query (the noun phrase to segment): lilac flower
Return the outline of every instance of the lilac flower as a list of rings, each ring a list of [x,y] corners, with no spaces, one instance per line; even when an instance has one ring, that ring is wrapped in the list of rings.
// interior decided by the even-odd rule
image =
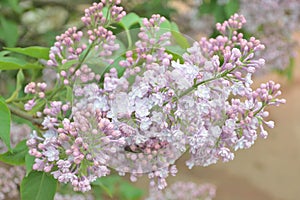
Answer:
[[[166,49],[172,39],[169,32],[161,33],[160,26],[165,19],[155,14],[149,19],[144,19],[138,34],[139,39],[118,64],[124,68],[124,74],[120,77],[116,69],[112,68],[103,74],[103,83],[99,84],[100,76],[96,74],[88,60],[92,58],[109,60],[113,58],[112,54],[119,47],[115,43],[115,36],[105,28],[111,21],[105,18],[102,10],[107,4],[103,1],[86,10],[83,19],[88,33],[72,28],[57,38],[57,42],[50,52],[50,62],[60,74],[59,83],[66,86],[66,79],[73,90],[73,102],[54,101],[48,102],[44,111],[43,131],[42,135],[33,134],[27,143],[31,155],[36,157],[33,169],[51,173],[59,182],[70,183],[75,191],[85,192],[91,189],[91,183],[98,178],[109,175],[111,167],[121,175],[130,172],[132,181],[147,173],[151,183],[161,190],[167,186],[166,178],[177,173],[175,162],[185,151],[191,155],[187,163],[188,167],[199,166],[207,166],[221,160],[226,162],[234,158],[234,150],[240,148],[249,148],[256,140],[259,128],[262,136],[267,136],[264,126],[273,127],[272,122],[265,122],[266,114],[264,110],[266,106],[283,104],[284,100],[277,98],[281,94],[279,85],[271,81],[254,90],[251,87],[251,75],[264,64],[263,60],[256,57],[258,51],[265,48],[260,42],[252,36],[248,41],[238,30],[245,24],[245,18],[241,15],[234,14],[229,20],[216,26],[222,34],[214,39],[203,38],[186,50],[182,57],[184,62],[175,61]],[[119,1],[108,1],[112,19],[118,21],[124,11],[118,6]],[[85,43],[83,37],[88,38],[89,44]],[[89,54],[83,53],[84,48]]]

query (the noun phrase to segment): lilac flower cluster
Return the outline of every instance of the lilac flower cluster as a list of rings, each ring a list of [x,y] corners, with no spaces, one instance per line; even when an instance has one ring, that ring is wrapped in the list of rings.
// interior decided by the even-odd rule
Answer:
[[[215,198],[216,194],[216,189],[214,185],[208,184],[201,184],[199,185],[195,183],[191,182],[175,182],[175,183],[165,190],[166,191],[155,190],[155,188],[152,188],[153,191],[150,191],[149,197],[145,199],[148,200],[183,200],[181,199],[190,200],[202,199],[205,200],[211,200]]]
[[[300,19],[300,1],[296,0],[241,0],[238,2],[240,8],[238,12],[246,17],[247,23],[244,27],[245,31],[250,33],[256,37],[258,37],[262,43],[266,45],[266,49],[259,54],[266,60],[266,67],[260,70],[260,73],[272,70],[284,70],[292,64],[291,60],[295,57],[297,53],[295,49],[297,42],[293,39],[292,34],[300,29],[299,23]],[[212,34],[213,30],[213,16],[208,14],[204,15],[199,18],[199,7],[204,2],[201,0],[194,0],[194,4],[191,8],[191,12],[188,13],[191,28],[201,32],[204,34]],[[225,0],[219,0],[216,2],[220,5],[229,3]]]
[[[25,94],[33,94],[34,96],[35,97],[30,100],[24,105],[24,109],[27,111],[31,110],[36,104],[36,99],[41,99],[45,98],[45,92],[47,85],[47,84],[43,82],[39,83],[31,82],[25,86],[24,91]]]
[[[118,68],[113,67],[102,76],[97,75],[97,71],[89,64],[88,59],[110,59],[114,57],[113,53],[118,49],[113,33],[105,28],[114,20],[118,21],[124,14],[122,9],[116,6],[120,1],[112,1],[106,2],[104,0],[85,11],[85,15],[82,19],[88,28],[87,32],[78,32],[76,28],[69,29],[66,33],[58,37],[54,47],[50,51],[49,65],[56,68],[58,75],[58,84],[70,86],[73,90],[72,103],[69,98],[65,101],[49,101],[40,116],[44,117],[43,125],[44,133],[33,132],[32,136],[27,142],[30,154],[36,158],[32,169],[51,173],[60,183],[71,183],[74,190],[84,192],[90,190],[93,181],[109,174],[111,167],[121,175],[130,172],[132,181],[146,173],[151,180],[150,185],[162,189],[167,186],[166,178],[177,173],[175,162],[183,153],[188,152],[191,157],[187,162],[188,167],[199,166],[207,166],[221,160],[225,162],[234,159],[234,150],[251,147],[259,134],[263,137],[268,136],[264,126],[272,128],[275,123],[264,120],[269,114],[264,110],[266,106],[283,104],[285,100],[276,98],[281,94],[278,84],[270,81],[254,91],[251,87],[252,82],[251,77],[253,73],[264,65],[264,60],[254,58],[258,51],[264,49],[264,45],[253,37],[247,40],[238,31],[245,22],[244,17],[236,14],[222,24],[217,24],[217,28],[222,34],[215,39],[202,38],[199,42],[195,42],[182,56],[182,61],[176,60],[166,49],[171,43],[171,33],[163,31],[159,28],[165,19],[157,14],[148,19],[144,19],[138,34],[139,39],[133,48],[125,53],[126,58],[120,61]],[[109,7],[106,16],[112,16],[108,19],[104,14],[104,6]],[[121,77],[118,73],[120,66],[125,69]]]

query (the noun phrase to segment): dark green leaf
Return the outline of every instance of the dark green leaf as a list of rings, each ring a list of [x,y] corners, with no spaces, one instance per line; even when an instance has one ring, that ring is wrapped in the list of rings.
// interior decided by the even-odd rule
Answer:
[[[15,46],[17,42],[19,37],[18,32],[18,25],[13,21],[6,19],[5,18],[0,16],[0,39],[1,39],[5,42],[6,46],[10,47],[14,47]]]
[[[49,175],[44,172],[33,171],[31,172],[30,172],[28,176],[23,179],[21,185],[21,199],[24,200],[53,200],[56,190],[57,184],[57,180],[53,178],[54,177]]]
[[[92,188],[94,198],[98,200],[103,200],[103,191],[101,187],[96,185],[93,185]]]
[[[96,181],[92,182],[93,187],[94,186],[99,186],[108,196],[112,198],[116,191],[117,187],[116,187],[119,182],[120,184],[121,178],[117,176],[107,176],[109,177],[104,177],[98,178]]]
[[[226,15],[226,18],[228,18],[239,10],[239,0],[229,0],[229,1],[224,7]]]
[[[10,139],[10,126],[11,116],[10,111],[5,102],[3,98],[0,98],[0,139],[2,140],[9,150],[11,150]]]
[[[15,12],[19,14],[21,14],[22,10],[22,9],[19,3],[19,0],[2,0],[1,3],[4,7],[5,6],[9,7]]]
[[[9,151],[5,153],[0,155],[0,161],[4,162],[11,165],[23,165],[25,162],[25,157],[28,153],[28,148],[26,144],[26,140],[24,140],[17,144],[17,145],[11,152]]]
[[[12,57],[0,57],[0,70],[8,70],[25,69],[41,69],[42,67],[42,66],[38,64],[28,63],[25,61],[24,60]]]
[[[199,7],[199,14],[201,15],[214,13],[214,11],[217,5],[217,0],[203,0],[202,4]]]
[[[136,200],[140,199],[143,195],[143,190],[140,189],[135,187],[129,183],[125,182],[120,185],[120,196],[125,200]]]
[[[50,49],[45,47],[35,46],[30,46],[32,47],[20,48],[5,48],[8,50],[12,52],[14,52],[29,56],[35,58],[48,60],[49,58],[49,51]]]
[[[219,22],[221,23],[225,21],[226,19],[227,21],[227,17],[223,6],[217,5],[214,10],[214,14],[213,12],[215,18],[215,22]]]
[[[32,168],[34,163],[35,157],[28,154],[26,154],[25,159],[26,172],[26,176],[30,175],[29,174],[32,170]]]

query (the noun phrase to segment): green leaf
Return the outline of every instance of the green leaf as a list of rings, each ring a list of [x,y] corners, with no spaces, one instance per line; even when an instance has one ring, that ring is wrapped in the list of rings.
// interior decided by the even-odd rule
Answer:
[[[68,69],[74,65],[75,65],[80,62],[77,60],[70,60],[68,61],[61,66],[60,67],[61,70],[65,70]]]
[[[200,6],[199,7],[199,13],[200,15],[209,14],[213,13],[217,5],[217,0],[204,0]]]
[[[188,41],[180,32],[178,27],[176,23],[172,22],[171,23],[171,28],[172,32],[171,30],[172,35],[174,38],[177,44],[184,49],[186,49],[190,47],[190,45]]]
[[[73,90],[70,86],[66,86],[67,92],[66,93],[66,97],[67,101],[72,102],[73,102]]]
[[[21,14],[22,12],[22,8],[19,3],[19,0],[10,0],[8,1],[10,6],[16,13]]]
[[[123,17],[119,23],[123,28],[129,30],[131,26],[140,22],[141,22],[141,18],[136,14],[134,13],[130,13],[128,14],[124,17]]]
[[[96,185],[93,185],[92,188],[92,192],[95,199],[99,200],[103,200],[103,195],[104,197],[103,192],[103,191],[101,187]]]
[[[17,47],[19,48],[4,48],[12,52],[14,52],[29,56],[35,58],[48,60],[49,58],[49,53],[50,49],[45,47],[35,46],[30,46],[32,47],[23,48]]]
[[[22,10],[22,8],[19,3],[19,0],[2,0],[1,3],[3,6],[9,7],[15,12],[19,14],[21,14]]]
[[[119,63],[121,60],[125,60],[127,59],[123,56],[121,56],[116,58],[115,58],[113,63],[107,66],[103,72],[101,74],[101,78],[100,82],[103,82],[104,78],[104,74],[109,72],[111,68],[115,68],[116,69],[118,73],[118,77],[121,77],[123,74],[125,70],[125,68],[120,66]]]
[[[23,73],[21,68],[18,72],[17,77],[16,89],[15,90],[12,94],[6,101],[7,103],[10,102],[16,98],[18,98],[19,92],[22,88],[22,84],[25,78]]]
[[[0,53],[0,57],[3,57],[9,54],[11,52],[7,51],[1,51]]]
[[[109,176],[107,177],[102,177],[97,179],[96,181],[92,182],[93,187],[94,186],[98,186],[111,198],[112,198],[116,191],[116,185],[121,182],[121,178],[117,176]]]
[[[185,62],[184,61],[182,57],[182,56],[186,51],[180,47],[178,46],[167,46],[166,48],[166,52],[170,54],[172,54],[173,58],[173,60],[176,60],[174,61],[179,60],[180,62],[181,63]]]
[[[181,47],[185,49],[189,47],[190,47],[190,45],[186,38],[180,33],[178,26],[173,22],[168,21],[170,20],[165,20],[160,26],[160,33],[162,34],[167,32],[171,32],[172,36],[175,40],[176,43]]]
[[[17,78],[16,91],[18,92],[22,89],[22,85],[25,79],[22,69],[21,69],[18,71]]]
[[[9,70],[26,69],[39,69],[44,68],[41,65],[37,64],[29,63],[21,59],[12,57],[0,57],[0,70]]]
[[[26,172],[26,176],[28,176],[31,171],[33,170],[32,168],[34,163],[35,157],[30,155],[31,154],[26,154],[25,159]]]
[[[227,4],[224,7],[226,15],[226,18],[228,18],[239,10],[239,0],[229,0]]]
[[[57,180],[52,177],[54,176],[51,176],[44,172],[33,171],[31,172],[30,172],[28,176],[23,179],[21,185],[21,199],[24,200],[53,200],[56,190],[57,184]]]
[[[99,186],[111,199],[113,196],[113,192],[112,188],[108,187],[104,184],[102,182],[98,182],[97,186]]]
[[[28,153],[28,148],[26,144],[26,140],[22,140],[21,142],[17,144],[17,145],[11,152],[9,151],[5,153],[0,155],[0,161],[1,161],[8,164],[13,165],[24,165],[25,161],[25,157]]]
[[[10,111],[5,102],[3,98],[0,98],[0,139],[2,140],[9,150],[11,150],[10,139],[10,127],[11,115]]]
[[[19,37],[18,32],[18,25],[13,21],[6,19],[5,18],[0,16],[0,39],[1,39],[5,42],[6,46],[10,47],[14,47],[15,46],[17,42]]]
[[[125,182],[120,185],[120,196],[125,200],[136,200],[140,199],[143,195],[143,190],[140,189],[135,187],[132,185],[126,182]]]
[[[220,23],[224,22],[227,18],[225,10],[223,6],[217,5],[214,10],[214,14],[213,12],[215,18],[215,22],[220,22]]]

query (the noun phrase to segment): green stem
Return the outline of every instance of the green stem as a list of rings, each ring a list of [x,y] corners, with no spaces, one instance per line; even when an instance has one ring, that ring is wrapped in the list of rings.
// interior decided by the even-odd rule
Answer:
[[[33,123],[33,124],[40,125],[42,122],[42,120],[36,118],[24,111],[17,108],[17,107],[10,104],[7,105],[11,112],[13,114],[20,117],[25,119]]]
[[[131,49],[132,47],[132,39],[130,33],[128,29],[125,29],[126,34],[128,42],[128,49]]]
[[[254,115],[255,116],[262,110],[265,108],[266,104],[264,103],[263,103],[260,109],[255,112]]]

